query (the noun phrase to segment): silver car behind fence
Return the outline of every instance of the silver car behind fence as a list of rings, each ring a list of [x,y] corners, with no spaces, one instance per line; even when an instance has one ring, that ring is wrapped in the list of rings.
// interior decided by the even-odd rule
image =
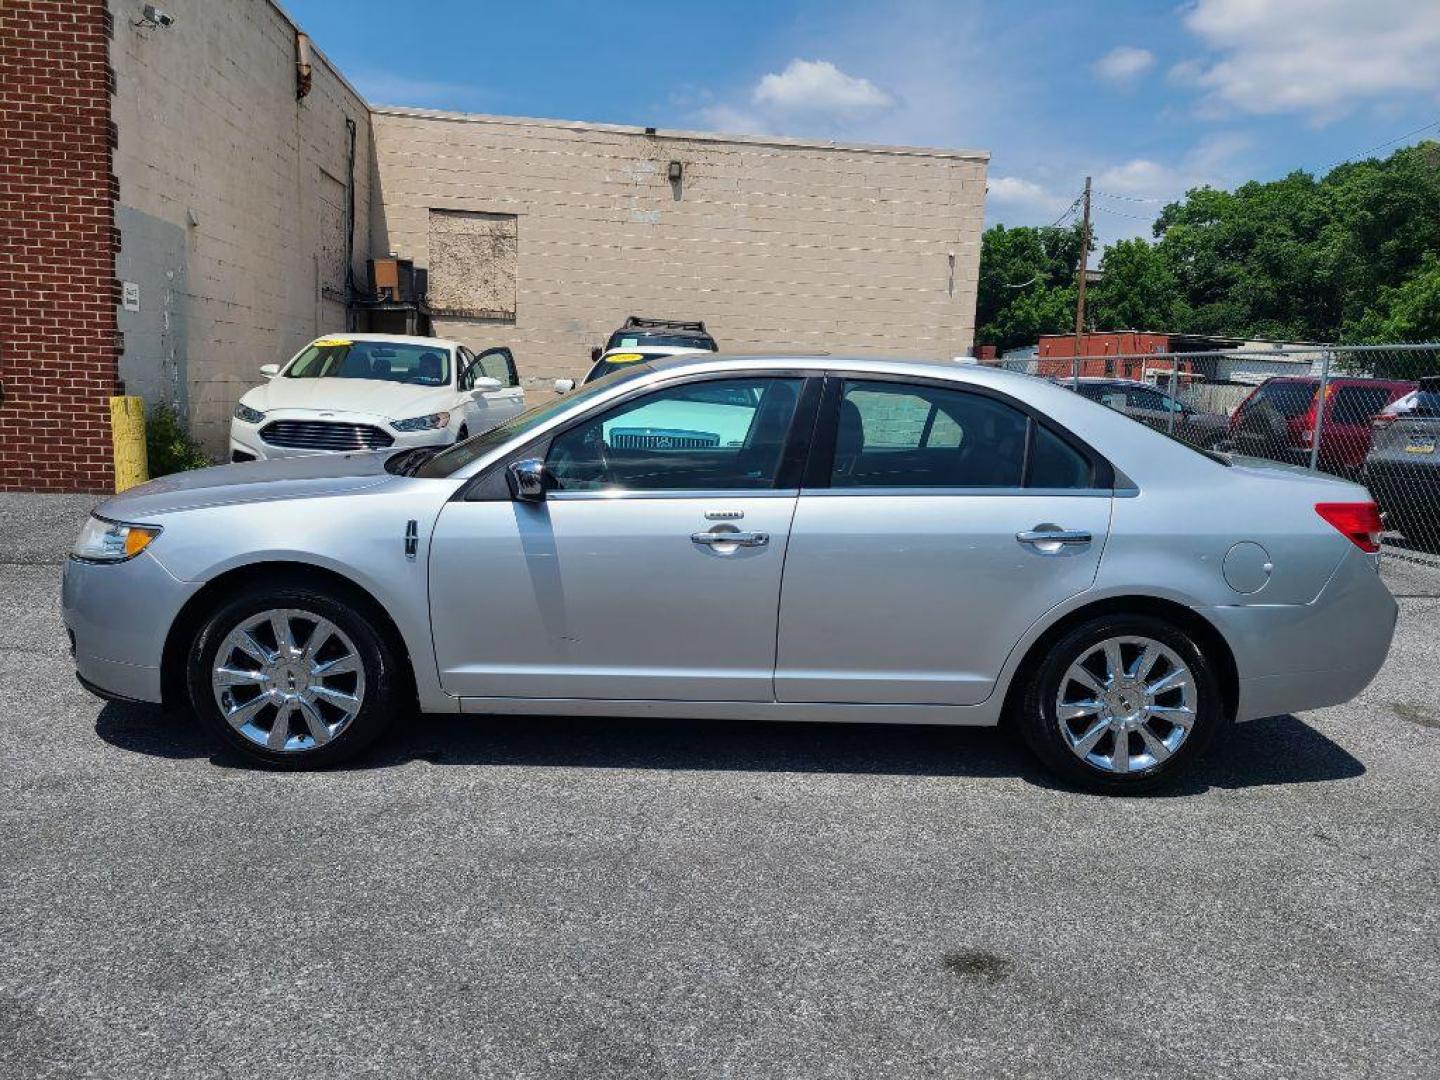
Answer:
[[[254,761],[285,768],[322,766],[356,754],[412,709],[455,714],[543,714],[993,725],[1010,720],[1044,764],[1066,780],[1105,792],[1139,792],[1178,773],[1238,721],[1343,702],[1363,690],[1386,658],[1398,608],[1378,576],[1379,514],[1362,485],[1293,465],[1200,452],[1049,381],[973,366],[825,357],[717,357],[693,354],[632,365],[448,449],[358,453],[229,466],[155,480],[100,505],[65,568],[63,607],[81,681],[103,696],[188,705],[221,742]]]

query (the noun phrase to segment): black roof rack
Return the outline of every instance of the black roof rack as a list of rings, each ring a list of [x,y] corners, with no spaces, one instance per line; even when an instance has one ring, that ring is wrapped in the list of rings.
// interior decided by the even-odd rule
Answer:
[[[652,318],[629,315],[621,329],[630,329],[645,328],[683,330],[703,333],[707,332],[703,321],[689,321]]]

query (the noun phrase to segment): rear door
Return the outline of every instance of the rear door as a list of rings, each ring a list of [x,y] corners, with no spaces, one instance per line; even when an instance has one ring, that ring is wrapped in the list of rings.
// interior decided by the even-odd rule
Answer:
[[[812,465],[798,503],[782,585],[775,685],[779,701],[973,705],[990,696],[1006,657],[1027,628],[1052,606],[1092,587],[1109,529],[1114,472],[1070,437],[1003,397],[950,383],[881,379],[870,376],[831,380]]]

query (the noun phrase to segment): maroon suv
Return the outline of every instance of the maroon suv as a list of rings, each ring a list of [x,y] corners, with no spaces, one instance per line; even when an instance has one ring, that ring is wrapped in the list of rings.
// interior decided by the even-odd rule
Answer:
[[[1328,380],[1322,418],[1317,401],[1320,384],[1319,377],[1277,377],[1266,380],[1237,407],[1230,420],[1230,442],[1237,453],[1308,466],[1317,428],[1321,431],[1318,465],[1323,471],[1352,476],[1363,466],[1371,444],[1371,419],[1389,404],[1417,388],[1414,382],[1335,376]]]

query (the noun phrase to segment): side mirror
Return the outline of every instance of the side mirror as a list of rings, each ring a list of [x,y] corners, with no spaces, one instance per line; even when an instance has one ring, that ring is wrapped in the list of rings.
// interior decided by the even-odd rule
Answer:
[[[545,471],[544,462],[538,458],[527,458],[509,464],[507,475],[512,496],[516,500],[532,502],[540,502],[545,500]]]
[[[486,394],[503,389],[500,380],[490,377],[477,377],[472,384],[472,397],[478,400]]]
[[[261,375],[268,379],[272,379],[278,375],[280,370],[280,365],[272,363],[261,365],[260,370]]]
[[[569,393],[574,390],[576,384],[574,379],[565,378],[555,380],[553,385],[555,393],[563,395]]]
[[[590,354],[592,363],[597,362],[603,354],[602,348],[597,346],[598,347],[593,347]]]

